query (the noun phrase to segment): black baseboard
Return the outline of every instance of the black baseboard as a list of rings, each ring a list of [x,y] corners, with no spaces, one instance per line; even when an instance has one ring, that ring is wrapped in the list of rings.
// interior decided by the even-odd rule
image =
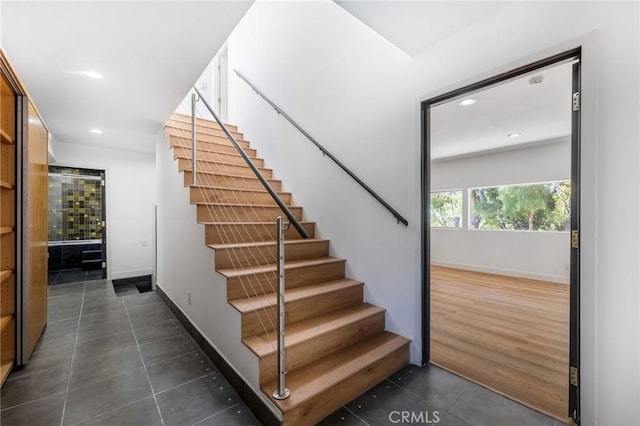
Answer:
[[[174,314],[197,343],[216,366],[221,373],[227,380],[258,419],[266,426],[279,426],[282,424],[261,398],[255,392],[226,361],[198,330],[189,319],[166,294],[160,287],[156,285],[156,291],[161,298]]]

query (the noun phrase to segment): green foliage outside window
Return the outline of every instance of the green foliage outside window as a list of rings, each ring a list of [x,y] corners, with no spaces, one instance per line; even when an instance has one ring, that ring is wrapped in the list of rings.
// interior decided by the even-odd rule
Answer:
[[[461,226],[463,196],[462,191],[447,191],[443,192],[435,192],[431,193],[431,227],[452,228],[457,228]]]
[[[570,205],[571,189],[569,181],[538,184],[482,188],[471,189],[470,194],[470,228],[475,229],[502,230],[522,230],[565,231],[570,229]]]

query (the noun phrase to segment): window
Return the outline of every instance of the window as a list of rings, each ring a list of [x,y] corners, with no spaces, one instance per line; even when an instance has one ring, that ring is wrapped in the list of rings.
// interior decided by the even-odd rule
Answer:
[[[432,192],[430,209],[431,215],[431,226],[438,228],[459,228],[461,225],[463,198],[463,194],[461,190],[454,191],[446,191]]]
[[[470,190],[470,214],[469,223],[470,229],[501,230],[566,231],[570,229],[570,205],[571,189],[569,180],[545,183],[477,188]]]

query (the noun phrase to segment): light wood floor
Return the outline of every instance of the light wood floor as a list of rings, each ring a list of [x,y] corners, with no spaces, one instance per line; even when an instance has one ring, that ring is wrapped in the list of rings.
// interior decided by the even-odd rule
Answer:
[[[563,421],[567,421],[568,389],[569,285],[559,284],[431,266],[431,362]]]

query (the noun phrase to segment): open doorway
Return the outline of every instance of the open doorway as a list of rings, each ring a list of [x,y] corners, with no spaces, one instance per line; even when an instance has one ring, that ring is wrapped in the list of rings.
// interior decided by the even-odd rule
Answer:
[[[423,359],[562,421],[579,421],[578,393],[579,195],[580,148],[579,117],[580,53],[579,48],[422,102],[423,148]]]
[[[107,266],[106,250],[105,187],[105,172],[101,170],[84,169],[67,167],[49,166],[49,220],[48,257],[49,285],[55,285],[89,281],[106,278]]]

